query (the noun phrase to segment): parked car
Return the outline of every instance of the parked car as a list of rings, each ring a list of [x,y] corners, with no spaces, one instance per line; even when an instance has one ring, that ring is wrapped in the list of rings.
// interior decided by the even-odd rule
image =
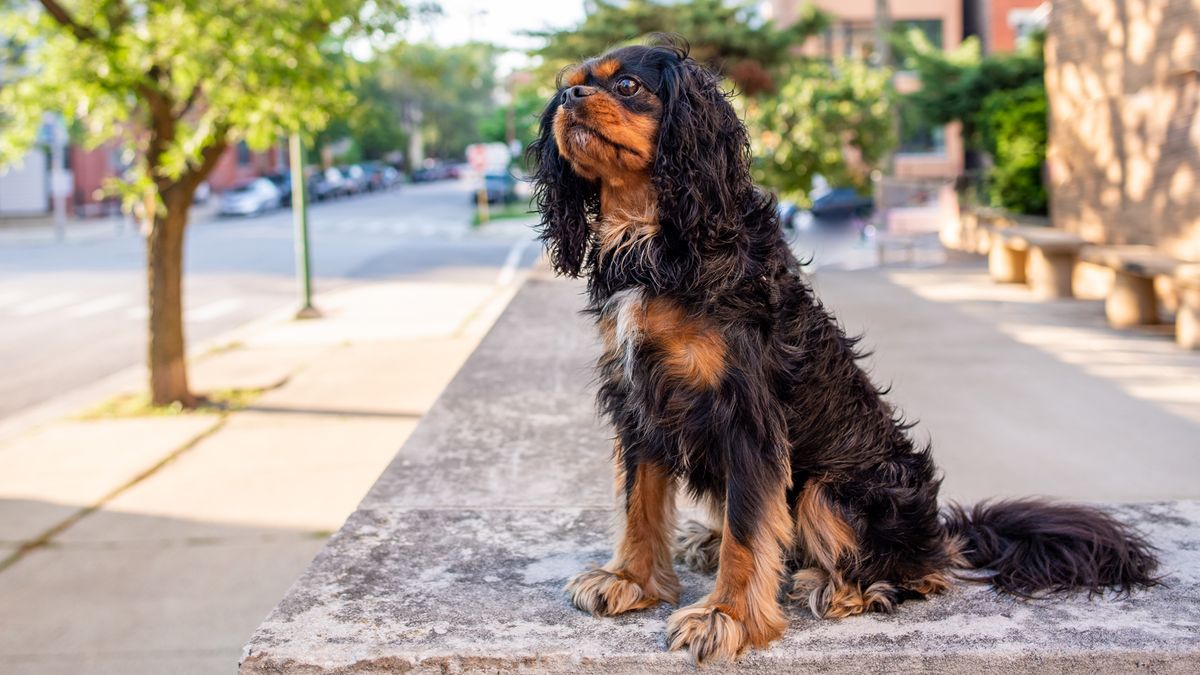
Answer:
[[[355,165],[341,166],[337,168],[345,178],[345,189],[348,194],[359,194],[369,191],[368,179],[366,173],[361,166]]]
[[[335,198],[349,194],[346,183],[346,179],[338,169],[332,167],[315,173],[310,177],[308,185],[310,198],[314,201],[322,201]]]
[[[402,181],[402,174],[396,168],[389,165],[384,165],[380,172],[383,177],[383,181],[384,189],[391,189],[400,185]]]
[[[398,171],[394,168],[388,165],[377,162],[368,162],[360,165],[365,175],[368,191],[380,191],[390,189],[396,185],[399,181],[400,176]]]
[[[220,215],[257,215],[278,208],[281,203],[281,196],[279,191],[271,181],[265,178],[259,178],[245,184],[231,189],[222,194],[219,210]]]
[[[508,203],[517,200],[515,177],[506,172],[504,173],[493,173],[485,174],[483,185],[486,192],[488,203]],[[477,199],[473,192],[472,199]]]
[[[811,210],[812,214],[817,217],[839,217],[860,216],[869,214],[874,208],[873,200],[869,197],[862,196],[852,188],[832,188],[813,199]]]
[[[449,179],[454,177],[454,171],[450,166],[435,162],[427,162],[422,168],[415,170],[412,174],[412,180],[414,183],[419,182],[429,182]]]
[[[800,210],[794,202],[788,201],[780,201],[777,205],[777,214],[779,218],[781,226],[785,229],[794,229],[795,225],[796,217]]]
[[[271,181],[280,192],[280,199],[283,206],[291,206],[292,198],[292,194],[291,173],[286,171],[278,173],[270,174],[263,177]]]

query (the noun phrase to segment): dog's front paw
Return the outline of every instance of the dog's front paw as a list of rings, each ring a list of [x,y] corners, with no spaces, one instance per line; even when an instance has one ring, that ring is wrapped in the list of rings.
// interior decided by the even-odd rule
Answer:
[[[749,633],[744,623],[716,606],[697,604],[678,610],[669,617],[667,625],[667,639],[670,650],[678,650],[686,648],[697,665],[711,661],[733,662],[749,645]]]
[[[620,573],[598,568],[577,575],[568,582],[566,589],[574,606],[598,616],[613,616],[630,611],[652,607],[660,602],[660,598],[644,590],[641,585],[624,577]]]

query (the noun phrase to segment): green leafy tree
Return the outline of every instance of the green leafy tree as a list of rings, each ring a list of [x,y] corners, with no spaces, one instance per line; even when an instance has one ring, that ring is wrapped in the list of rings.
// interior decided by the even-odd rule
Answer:
[[[690,2],[673,2],[661,0],[596,0],[586,19],[578,26],[569,30],[533,32],[529,34],[547,39],[545,46],[534,53],[542,58],[547,72],[553,72],[570,63],[574,63],[653,33],[674,33],[684,36],[690,43],[692,56],[716,69],[734,82],[741,92],[750,95],[774,89],[773,70],[794,59],[791,49],[828,25],[827,17],[809,7],[795,23],[783,28],[758,16],[755,3],[720,0],[694,0]]]
[[[516,89],[513,93],[509,105],[500,106],[479,123],[480,140],[488,142],[508,142],[510,124],[515,139],[522,147],[526,147],[537,137],[539,118],[550,92],[533,86],[524,86]]]
[[[822,174],[831,184],[866,188],[871,170],[885,160],[894,143],[890,105],[890,70],[868,67],[862,61],[845,61],[834,65],[817,62],[801,63],[785,74],[776,93],[765,97],[741,101],[750,132],[756,180],[777,190],[781,195],[806,205],[815,176]]]
[[[92,145],[119,137],[136,159],[121,188],[127,206],[136,207],[145,221],[149,310],[148,362],[152,403],[195,405],[198,399],[189,389],[185,358],[181,282],[185,227],[196,188],[209,174],[226,148],[242,140],[256,148],[266,148],[287,130],[314,130],[326,125],[331,112],[352,102],[340,84],[342,74],[331,57],[352,34],[380,34],[393,30],[404,9],[393,0],[219,0],[164,2],[157,0],[42,0],[11,5],[0,13],[0,34],[26,36],[28,48],[20,56],[16,78],[0,88],[1,151],[11,159],[32,144],[43,111],[56,111],[77,122]]]
[[[982,56],[977,39],[969,38],[953,51],[945,52],[936,48],[919,32],[911,31],[894,41],[907,67],[916,72],[923,83],[936,83],[904,96],[905,109],[930,125],[942,125],[955,121],[961,122],[965,141],[969,148],[991,155],[994,165],[987,177],[987,195],[991,204],[1021,213],[1045,214],[1047,205],[1047,195],[1043,179],[1047,131],[1047,103],[1043,80],[1044,66],[1042,40],[1038,36],[1016,52]]]
[[[363,160],[377,160],[392,152],[403,150],[407,143],[408,136],[382,82],[382,65],[377,57],[361,62],[346,55],[334,55],[345,76],[342,85],[347,96],[352,97],[356,104],[334,115],[330,121],[315,137],[311,155],[316,162],[322,161],[321,147],[349,138],[351,145],[349,151],[335,158],[338,162],[355,162]]]
[[[422,43],[402,43],[379,56],[378,86],[408,137],[418,136],[425,154],[443,158],[461,158],[467,145],[480,140],[480,123],[495,111],[495,60],[499,50],[493,46],[482,42],[445,47]]]

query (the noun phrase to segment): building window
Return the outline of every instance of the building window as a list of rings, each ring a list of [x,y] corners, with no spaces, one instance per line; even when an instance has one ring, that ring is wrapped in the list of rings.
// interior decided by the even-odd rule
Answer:
[[[901,104],[897,106],[899,118],[899,142],[897,151],[901,153],[922,154],[937,154],[945,152],[945,128],[940,126],[932,126],[922,121],[913,108]]]
[[[245,141],[240,141],[236,147],[237,166],[247,166],[251,164],[251,152]]]
[[[826,30],[823,40],[826,58],[862,59],[868,62],[873,57],[876,49],[876,29],[873,21],[844,21]],[[941,19],[906,19],[893,21],[893,32],[904,34],[913,29],[919,30],[935,48],[943,49],[943,23]]]
[[[907,34],[910,30],[915,29],[921,32],[931,45],[938,49],[943,49],[943,23],[941,19],[913,19],[909,20],[896,20],[894,23],[894,29],[902,34]]]

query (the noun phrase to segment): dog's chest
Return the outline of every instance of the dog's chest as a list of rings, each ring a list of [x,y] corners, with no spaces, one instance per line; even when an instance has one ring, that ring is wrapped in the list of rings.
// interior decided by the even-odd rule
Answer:
[[[712,388],[718,385],[726,370],[726,344],[717,326],[704,316],[688,311],[681,305],[667,298],[646,296],[640,289],[627,289],[614,294],[603,306],[599,323],[605,350],[604,362],[609,376],[632,386],[650,375],[660,375],[673,386],[694,389]]]

